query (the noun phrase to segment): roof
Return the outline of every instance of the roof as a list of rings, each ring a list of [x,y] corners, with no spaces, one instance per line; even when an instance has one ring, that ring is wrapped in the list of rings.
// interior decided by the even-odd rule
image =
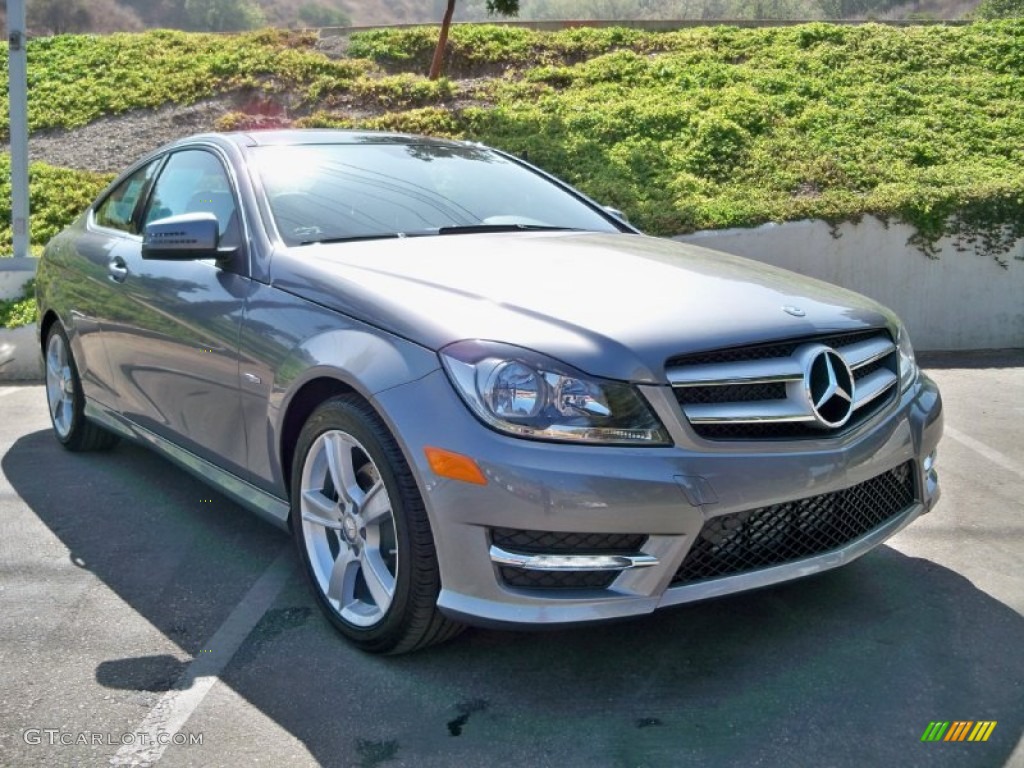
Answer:
[[[265,130],[224,134],[226,138],[247,146],[333,144],[391,143],[412,144],[462,145],[464,143],[448,139],[396,133],[352,130],[324,129],[288,129],[284,130]]]

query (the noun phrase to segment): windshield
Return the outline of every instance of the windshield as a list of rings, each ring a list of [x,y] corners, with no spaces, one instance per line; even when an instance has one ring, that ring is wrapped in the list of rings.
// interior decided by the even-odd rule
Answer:
[[[273,218],[285,243],[290,246],[347,239],[447,234],[508,229],[572,229],[613,232],[621,230],[593,208],[547,179],[488,149],[469,146],[401,142],[384,143],[377,140],[371,143],[253,147],[253,162],[266,190]]]

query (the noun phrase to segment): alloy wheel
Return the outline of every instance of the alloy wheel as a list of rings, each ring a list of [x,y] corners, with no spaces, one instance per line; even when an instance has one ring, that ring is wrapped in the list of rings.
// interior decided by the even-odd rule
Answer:
[[[54,428],[61,438],[67,438],[71,431],[74,417],[74,407],[75,385],[66,342],[60,333],[52,333],[47,346],[46,363],[46,385],[48,402]]]
[[[399,564],[394,514],[391,501],[379,470],[367,451],[354,437],[341,430],[328,430],[318,436],[307,453],[301,476],[300,507],[303,540],[317,586],[339,618],[354,626],[364,628],[375,626],[384,618],[394,598]]]

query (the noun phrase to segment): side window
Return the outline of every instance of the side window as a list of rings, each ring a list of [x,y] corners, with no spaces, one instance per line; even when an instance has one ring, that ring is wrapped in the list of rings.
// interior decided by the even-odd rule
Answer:
[[[229,179],[220,161],[212,153],[200,150],[186,150],[171,155],[157,180],[144,217],[145,224],[167,217],[204,211],[213,213],[218,221],[222,245],[227,246],[238,244],[240,233],[237,210]]]
[[[145,196],[152,183],[156,171],[160,164],[160,160],[155,160],[132,174],[113,190],[95,211],[94,220],[97,225],[135,234],[139,233],[134,214],[139,203]]]

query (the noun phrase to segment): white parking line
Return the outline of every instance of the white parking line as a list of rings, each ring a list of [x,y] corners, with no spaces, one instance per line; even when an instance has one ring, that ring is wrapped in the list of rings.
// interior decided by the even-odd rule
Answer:
[[[144,720],[132,731],[135,735],[134,743],[123,745],[109,763],[119,766],[151,766],[159,760],[168,746],[167,742],[178,733],[218,679],[220,674],[243,642],[273,603],[291,574],[293,558],[291,546],[286,546],[250,589],[224,622],[207,642],[203,652],[191,662],[173,688],[166,692],[150,711]]]
[[[944,434],[986,458],[990,461],[1015,474],[1024,479],[1024,465],[1016,462],[1004,454],[969,436],[964,434],[946,425]]]
[[[23,387],[5,387],[0,389],[0,397],[2,397],[13,394],[25,388]]]

